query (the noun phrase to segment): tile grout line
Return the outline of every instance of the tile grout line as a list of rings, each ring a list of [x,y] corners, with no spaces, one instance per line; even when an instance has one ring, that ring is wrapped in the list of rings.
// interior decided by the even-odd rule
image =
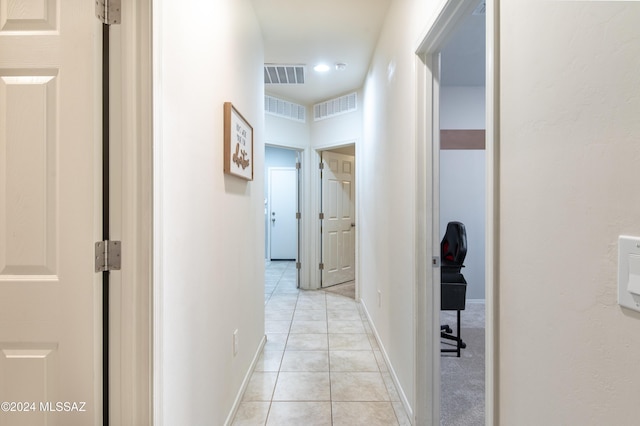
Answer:
[[[329,328],[328,307],[327,294],[325,290],[324,295],[325,311],[325,319],[327,327],[327,355],[328,361],[329,383],[329,402],[331,425],[334,426],[333,405],[333,393],[332,384],[331,377],[332,379],[331,368],[331,354],[329,334]]]
[[[289,326],[282,355],[276,376],[276,380],[274,384],[274,388],[271,395],[271,400],[269,404],[269,409],[267,415],[265,419],[265,426],[266,426],[269,419],[273,405],[274,401],[275,393],[278,383],[280,376],[282,365],[286,351],[293,324],[293,320],[295,316],[300,295],[299,290],[296,294],[296,301],[294,306],[293,313]],[[274,294],[275,291],[281,284],[282,279],[288,267],[283,270],[283,271],[278,283],[274,289]]]
[[[312,305],[303,304],[306,308],[300,303],[311,300],[301,297],[304,291],[297,291],[293,308],[293,312],[284,343],[279,365],[277,370],[276,379],[269,403],[267,413],[265,420],[265,426],[268,422],[271,415],[275,413],[273,404],[277,387],[281,379],[284,357],[287,352],[288,343],[292,335],[293,327],[296,315],[307,309],[314,309]],[[330,308],[347,308],[344,306],[330,305],[329,299],[333,298],[333,294],[323,290],[322,296],[318,299],[324,302],[324,310],[323,315],[326,328],[326,332],[327,340],[326,344],[328,365],[327,367],[329,382],[329,412],[331,420],[329,424],[334,425],[333,399],[332,374],[331,356],[332,352],[330,342],[329,316]],[[363,314],[360,303],[354,300],[358,314],[359,323],[361,324],[364,334],[367,338],[369,349],[350,349],[344,348],[343,351],[360,352],[366,352],[371,353],[375,362],[375,371],[382,376],[383,375],[383,365],[380,364],[376,355],[376,341],[371,339],[367,318]],[[401,425],[399,416],[394,407],[394,402],[389,387],[383,376],[382,378],[385,392],[388,398],[388,403],[391,409],[397,425]],[[287,266],[283,272],[272,292],[270,299],[279,294],[286,295],[287,291],[282,281],[286,275]],[[352,330],[349,334],[359,334],[359,331]],[[369,401],[361,401],[375,403],[380,402],[376,399]],[[282,293],[278,293],[278,289],[285,291]],[[297,400],[287,401],[286,402],[296,402]],[[355,367],[357,371],[361,367]]]

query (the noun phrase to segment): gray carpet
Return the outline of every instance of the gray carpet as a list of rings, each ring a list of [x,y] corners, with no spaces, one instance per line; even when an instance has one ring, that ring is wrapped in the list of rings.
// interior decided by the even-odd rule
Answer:
[[[446,353],[441,355],[441,426],[469,426],[484,425],[485,417],[485,303],[467,303],[465,310],[461,312],[462,332],[462,337],[467,347],[461,351],[461,357],[457,358],[455,353]],[[441,324],[449,324],[455,330],[456,312],[441,312]],[[442,348],[454,348],[453,342],[442,340]]]

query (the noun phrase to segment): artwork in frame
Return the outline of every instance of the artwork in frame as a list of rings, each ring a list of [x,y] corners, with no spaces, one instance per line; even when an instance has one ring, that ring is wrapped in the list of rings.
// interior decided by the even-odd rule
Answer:
[[[249,123],[232,104],[231,102],[224,102],[224,172],[250,181],[253,180],[253,128]]]

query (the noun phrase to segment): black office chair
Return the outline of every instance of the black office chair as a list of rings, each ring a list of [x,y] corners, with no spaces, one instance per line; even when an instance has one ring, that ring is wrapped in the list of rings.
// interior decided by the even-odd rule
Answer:
[[[465,309],[466,297],[466,289],[467,283],[461,271],[464,266],[463,262],[466,256],[467,250],[466,230],[464,224],[460,222],[448,222],[445,234],[441,243],[441,310],[453,310],[457,311],[457,320],[456,335],[452,334],[454,332],[449,325],[441,325],[441,338],[447,339],[456,342],[456,349],[441,349],[441,352],[454,352],[460,358],[460,351],[467,347],[461,337],[461,317],[460,312]]]

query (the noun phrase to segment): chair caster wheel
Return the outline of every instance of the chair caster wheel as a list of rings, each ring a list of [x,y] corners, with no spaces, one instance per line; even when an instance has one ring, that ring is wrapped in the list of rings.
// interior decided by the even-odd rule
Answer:
[[[448,326],[447,326],[444,331],[447,333],[451,334],[454,331]]]
[[[465,348],[467,347],[466,343],[462,342],[460,342],[460,348],[464,349]]]

